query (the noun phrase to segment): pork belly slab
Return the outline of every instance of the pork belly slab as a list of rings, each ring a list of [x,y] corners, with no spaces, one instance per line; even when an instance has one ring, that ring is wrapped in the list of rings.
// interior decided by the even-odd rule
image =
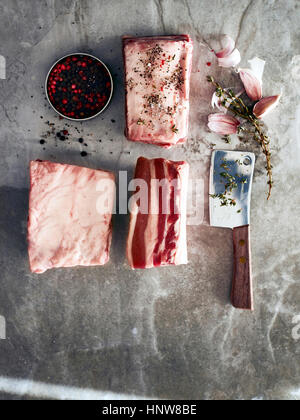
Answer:
[[[156,266],[187,264],[186,225],[186,208],[188,181],[189,165],[185,161],[176,162],[160,158],[154,159],[147,159],[141,156],[136,163],[135,178],[138,187],[135,193],[131,198],[132,203],[129,232],[127,242],[127,257],[131,268],[150,268]],[[145,207],[145,196],[148,203]],[[145,183],[147,187],[145,193]]]
[[[145,37],[139,38],[123,37],[123,50],[125,73],[126,95],[125,107],[126,115],[126,126],[125,133],[128,140],[150,143],[165,147],[170,147],[186,140],[188,133],[189,97],[193,44],[188,34],[172,36]]]
[[[85,266],[104,265],[109,259],[109,252],[111,240],[111,220],[113,207],[114,189],[114,175],[109,172],[64,164],[55,163],[47,161],[31,161],[30,166],[30,187],[28,233],[28,249],[31,272],[42,273],[51,268],[58,267],[70,267],[80,265]],[[107,206],[99,206],[98,198],[102,204],[106,199]],[[101,191],[105,182],[106,187]]]

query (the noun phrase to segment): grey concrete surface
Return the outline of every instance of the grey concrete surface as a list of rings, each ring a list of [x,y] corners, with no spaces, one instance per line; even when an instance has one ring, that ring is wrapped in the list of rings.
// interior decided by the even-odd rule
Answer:
[[[300,223],[299,144],[300,122],[299,84],[300,80],[300,42],[299,33],[300,3],[296,0],[202,0],[122,0],[0,0],[0,52],[7,60],[7,79],[0,82],[0,314],[6,321],[6,340],[0,340],[0,398],[35,398],[36,394],[30,384],[19,392],[18,381],[26,379],[35,382],[107,392],[157,398],[203,399],[300,399],[300,345],[296,317],[300,315]],[[253,188],[251,222],[255,308],[254,313],[237,311],[230,306],[229,295],[232,273],[232,243],[230,230],[209,228],[205,201],[205,218],[199,226],[188,226],[189,265],[132,272],[124,259],[128,216],[115,216],[111,261],[104,267],[51,270],[41,275],[32,275],[28,269],[26,234],[29,178],[28,173],[29,160],[38,158],[118,171],[128,169],[131,176],[137,156],[159,156],[188,160],[191,165],[191,177],[201,177],[207,187],[211,142],[222,148],[249,149],[258,155]],[[128,142],[124,137],[124,93],[120,36],[124,34],[142,35],[182,33],[189,32],[195,43],[192,83],[190,136],[186,145],[169,150]],[[209,73],[228,83],[237,78],[227,70],[218,69],[214,56],[205,43],[213,45],[222,33],[231,34],[243,56],[242,67],[254,56],[265,59],[264,94],[282,93],[281,105],[265,119],[272,142],[275,185],[270,202],[265,200],[266,182],[263,159],[254,143],[240,144],[237,139],[229,146],[206,128],[207,115],[211,112],[210,102],[211,88],[205,80]],[[102,59],[112,70],[115,83],[115,93],[111,104],[102,116],[83,124],[60,121],[45,100],[43,85],[49,67],[58,57],[74,51],[90,52]],[[66,127],[71,132],[70,141],[61,142],[55,138],[55,132]],[[7,389],[4,378],[15,380],[16,392]],[[87,147],[78,144],[78,137],[86,139]],[[79,154],[84,148],[89,154],[84,158]],[[54,124],[53,134],[46,121]],[[44,136],[47,140],[43,146],[39,142]]]

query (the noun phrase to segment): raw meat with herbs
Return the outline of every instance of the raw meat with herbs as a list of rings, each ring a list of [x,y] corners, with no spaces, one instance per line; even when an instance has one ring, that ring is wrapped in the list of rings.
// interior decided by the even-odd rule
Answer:
[[[139,38],[123,37],[123,49],[125,72],[126,96],[126,128],[125,133],[128,140],[150,143],[165,147],[170,147],[186,140],[188,133],[189,101],[190,79],[192,60],[193,43],[188,35],[148,37]]]

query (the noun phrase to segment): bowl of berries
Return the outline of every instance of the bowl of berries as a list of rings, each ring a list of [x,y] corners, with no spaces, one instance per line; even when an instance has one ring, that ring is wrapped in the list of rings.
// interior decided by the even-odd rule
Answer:
[[[61,117],[76,121],[82,121],[91,119],[97,116],[106,109],[111,99],[113,92],[113,82],[111,74],[106,65],[99,59],[89,54],[83,53],[74,53],[63,57],[54,63],[47,76],[45,88],[47,98],[51,106]]]

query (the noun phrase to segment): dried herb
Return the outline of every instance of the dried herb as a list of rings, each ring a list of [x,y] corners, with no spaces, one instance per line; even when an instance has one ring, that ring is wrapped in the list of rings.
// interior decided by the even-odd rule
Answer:
[[[220,166],[221,170],[220,175],[224,181],[224,192],[216,194],[210,194],[210,197],[215,198],[219,198],[221,207],[226,206],[236,206],[236,200],[230,197],[234,189],[238,188],[238,183],[246,184],[248,179],[241,175],[236,174],[234,175],[231,174],[230,171],[231,170],[230,165],[224,157]],[[243,209],[239,209],[236,213],[240,213]]]
[[[230,135],[225,135],[223,138],[223,140],[226,142],[224,143],[231,144],[231,140]]]

